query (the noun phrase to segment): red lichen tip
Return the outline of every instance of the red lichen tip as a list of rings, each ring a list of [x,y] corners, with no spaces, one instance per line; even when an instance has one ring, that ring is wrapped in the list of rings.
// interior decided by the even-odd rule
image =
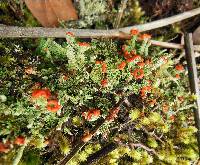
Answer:
[[[72,37],[74,37],[74,34],[71,32],[66,32],[66,35],[68,35]]]
[[[49,89],[35,89],[32,93],[32,97],[33,99],[37,99],[41,97],[46,98],[44,99],[49,99],[51,95],[51,93]]]
[[[178,71],[183,71],[184,69],[183,65],[179,64],[175,66],[175,69]]]
[[[142,79],[144,77],[144,73],[143,69],[135,69],[132,73],[131,71],[131,75],[136,79]]]
[[[131,29],[130,32],[131,35],[138,35],[139,34],[139,30],[135,29]]]
[[[126,62],[122,61],[118,66],[119,71],[120,70],[123,70],[126,66]]]
[[[57,112],[61,107],[61,106],[58,101],[59,100],[48,100],[47,105],[47,110],[51,112]]]
[[[101,79],[101,83],[102,87],[106,87],[108,83],[108,80],[107,79],[103,79],[102,81]]]
[[[89,47],[91,45],[89,43],[85,42],[78,42],[79,47],[80,46]]]
[[[83,112],[82,115],[85,119],[85,120],[89,121],[92,120],[93,116],[94,118],[98,118],[100,115],[100,110],[98,109],[92,109],[87,112]]]
[[[136,60],[137,60],[141,61],[142,59],[140,55],[136,55],[132,56],[131,58],[129,58],[126,60],[128,63],[133,62]]]
[[[107,71],[107,64],[103,62],[102,63],[102,73],[106,73]]]
[[[24,145],[25,143],[26,138],[22,136],[19,136],[15,139],[14,144],[19,145]]]
[[[151,39],[151,35],[149,34],[142,34],[141,36],[140,34],[140,39],[143,40],[147,39]]]

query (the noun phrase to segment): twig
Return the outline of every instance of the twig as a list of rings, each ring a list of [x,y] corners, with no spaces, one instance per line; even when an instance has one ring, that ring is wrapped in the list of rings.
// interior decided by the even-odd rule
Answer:
[[[185,56],[185,52],[182,52],[179,56],[179,57],[174,60],[174,64],[178,64],[180,62],[181,58],[183,58]]]
[[[142,127],[142,130],[147,134],[154,137],[155,139],[159,141],[163,144],[165,143],[163,142],[165,141],[161,140],[161,138],[160,138],[154,133],[149,132],[145,127]]]
[[[20,11],[21,9],[23,16],[24,14],[23,4],[24,6],[24,0],[19,0],[20,6]]]
[[[156,110],[158,110],[156,109],[160,107],[157,105],[153,107],[151,111],[154,112]]]
[[[200,57],[200,53],[196,52],[195,53],[195,58]]]
[[[53,28],[48,28],[36,27],[32,28],[18,27],[9,27],[11,26],[5,27],[0,27],[0,38],[10,38],[10,37],[14,38],[18,37],[19,38],[26,37],[33,38],[48,37],[65,38],[65,34],[67,30],[68,31],[74,33],[76,37],[83,38],[102,38],[100,37],[109,38],[126,38],[128,33],[129,33],[131,29],[135,28],[139,30],[141,32],[150,30],[166,26],[183,20],[194,16],[200,14],[200,8],[196,8],[196,9],[191,10],[177,15],[159,20],[144,24],[140,25],[136,25],[117,29],[106,30],[80,29],[73,29]]]
[[[182,107],[178,109],[174,112],[174,116],[175,115],[179,112],[185,110],[192,109],[190,108],[195,108],[195,105],[193,104],[189,104],[189,105]]]
[[[114,4],[113,0],[108,0],[108,2],[110,9],[113,9],[114,8]]]
[[[173,43],[164,42],[160,41],[152,40],[150,41],[152,45],[159,46],[165,48],[179,49],[183,49],[184,47],[184,45]],[[200,52],[200,49],[199,50]]]
[[[154,153],[156,155],[158,155],[155,150],[148,147],[141,143],[131,143],[130,146],[134,148],[135,147],[139,147],[145,149],[146,151]]]
[[[200,157],[200,93],[198,83],[198,74],[196,64],[196,60],[194,54],[193,42],[192,38],[192,34],[190,33],[185,35],[185,46],[186,56],[188,71],[189,81],[190,85],[191,93],[194,93],[197,97],[196,102],[197,108],[195,109],[194,107],[194,115],[196,128],[198,129],[197,134],[196,133],[198,143],[199,155]]]
[[[132,107],[133,106],[127,98],[126,99],[125,97],[124,102],[128,107]]]
[[[111,127],[110,130],[113,130],[118,128],[118,131],[121,131],[121,129],[127,126],[129,126],[133,124],[136,124],[132,121],[130,120],[125,123],[121,124],[118,126]]]
[[[120,24],[123,14],[124,11],[126,7],[126,5],[128,1],[129,0],[123,0],[123,1],[120,7],[117,18],[115,23],[114,28],[118,28]]]
[[[118,144],[120,146],[128,146],[132,148],[133,148],[137,147],[142,148],[147,151],[150,152],[151,152],[157,156],[158,156],[157,152],[155,150],[148,147],[141,143],[133,143],[125,144],[119,141]]]
[[[98,38],[101,33],[101,37],[110,38],[114,37],[114,36],[119,38],[122,39],[129,39],[132,37],[128,34],[127,34],[120,32],[119,34],[121,35],[115,35],[115,30],[108,30],[106,34],[101,30],[91,30],[87,31],[86,29],[72,29],[52,28],[48,28],[36,27],[32,28],[26,27],[21,27],[7,26],[0,24],[0,38],[40,38],[45,37],[50,38],[48,37],[65,38],[66,36],[66,31],[69,31],[75,33],[77,37],[84,38]],[[152,40],[150,41],[152,45],[159,46],[164,48],[179,49],[183,49],[184,47],[184,45],[173,43],[164,42],[160,41]],[[198,45],[194,45],[194,50],[200,52],[200,46]],[[95,32],[98,31],[97,33]]]
[[[87,162],[86,160],[82,165],[88,165],[92,164],[96,162],[103,157],[114,150],[118,147],[118,144],[117,144],[113,142],[109,144],[104,147],[98,151],[91,155],[87,158]]]
[[[18,149],[17,154],[14,158],[13,163],[12,161],[12,165],[18,165],[23,155],[24,150],[27,145],[28,141],[26,143]]]
[[[127,33],[129,33],[132,28],[135,28],[139,30],[140,31],[146,31],[162,27],[179,22],[183,20],[194,16],[200,14],[200,8],[197,8],[180,14],[177,14],[177,15],[162,19],[161,20],[153,21],[152,22],[141,25],[132,26],[119,29],[121,31]]]
[[[17,7],[15,3],[11,0],[8,0],[8,2],[9,6],[14,13],[16,13],[16,9]]]
[[[23,14],[24,16],[23,10],[21,10],[22,8],[21,7],[24,7],[22,6],[23,4],[22,0],[19,0],[20,3],[20,10],[17,4],[12,0],[8,0],[8,2],[9,6],[13,12],[21,17]]]
[[[68,163],[76,154],[82,147],[84,147],[85,144],[87,144],[82,141],[78,141],[74,148],[72,149],[70,153],[63,158],[57,165],[64,165]]]

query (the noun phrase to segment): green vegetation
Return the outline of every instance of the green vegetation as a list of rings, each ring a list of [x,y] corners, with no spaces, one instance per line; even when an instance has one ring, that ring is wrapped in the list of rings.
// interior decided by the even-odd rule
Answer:
[[[0,164],[37,165],[45,164],[49,165],[56,164],[66,155],[72,151],[78,140],[86,142],[85,146],[79,150],[67,164],[73,165],[86,164],[97,152],[104,153],[95,163],[102,165],[135,165],[156,164],[187,165],[196,163],[199,159],[197,142],[195,137],[197,130],[194,126],[193,110],[195,106],[194,102],[197,97],[189,92],[187,69],[184,61],[178,61],[179,51],[165,50],[153,45],[149,42],[151,36],[147,34],[141,34],[134,28],[131,32],[132,38],[126,41],[103,39],[94,39],[89,42],[76,38],[71,32],[66,32],[66,39],[0,39],[0,46]],[[95,0],[81,0],[77,7],[81,19],[74,22],[68,22],[67,27],[96,28],[110,28],[114,27],[121,1],[116,2],[113,8],[109,6],[107,1]],[[2,24],[24,26],[34,26],[38,25],[24,5],[20,7],[20,1],[16,1],[12,5],[4,1],[0,5],[0,10],[4,13],[0,16]],[[126,26],[137,23],[144,23],[148,18],[138,1],[129,1],[119,26]],[[105,121],[92,137],[91,130],[96,127],[101,119],[105,119]],[[23,15],[14,15],[11,8],[14,4],[16,14],[22,11]],[[121,100],[126,100],[121,104],[116,107]],[[107,145],[112,146],[108,153]],[[94,5],[98,7],[93,10]]]

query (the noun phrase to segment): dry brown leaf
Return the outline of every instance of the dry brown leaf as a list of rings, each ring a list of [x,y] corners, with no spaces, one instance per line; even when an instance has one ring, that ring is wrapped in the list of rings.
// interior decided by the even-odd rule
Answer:
[[[50,26],[47,19],[46,12],[46,8],[45,1],[37,0],[25,0],[25,2],[27,6],[32,13],[35,18],[43,25],[41,26],[48,27]]]
[[[74,7],[73,8],[73,4],[71,0],[56,0],[58,1],[53,0],[49,0],[52,8],[53,8],[54,11],[56,15],[59,20],[77,20],[78,18],[77,13]]]
[[[78,19],[78,17],[75,9],[71,0],[25,0],[25,2],[29,9],[37,20],[45,27],[54,27],[59,25],[59,21],[76,20]]]

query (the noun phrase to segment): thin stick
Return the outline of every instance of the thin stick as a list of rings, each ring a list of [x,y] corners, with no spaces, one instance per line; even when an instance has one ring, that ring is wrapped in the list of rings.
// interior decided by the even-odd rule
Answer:
[[[124,11],[126,7],[126,5],[128,1],[129,0],[123,0],[123,1],[120,7],[117,18],[115,23],[114,28],[118,28],[120,24],[123,14]]]
[[[121,31],[125,33],[129,33],[132,28],[135,28],[142,32],[142,31],[146,31],[162,27],[179,22],[183,20],[194,16],[200,14],[200,8],[196,8],[196,9],[191,10],[177,15],[166,18],[159,20],[148,23],[141,25],[132,26],[119,29]]]
[[[180,61],[184,56],[185,58],[185,52],[183,51],[179,56],[178,58],[174,59],[174,64],[176,64],[180,63]]]
[[[118,145],[121,146],[129,146],[133,149],[136,147],[142,148],[147,151],[150,152],[151,152],[157,156],[158,156],[157,152],[153,149],[148,147],[141,143],[135,143],[125,144],[121,142],[118,142]]]
[[[161,41],[151,40],[151,44],[157,46],[159,46],[165,48],[179,49],[183,49],[184,47],[184,45],[173,43],[163,42]]]
[[[112,142],[108,144],[98,151],[89,156],[85,162],[81,164],[84,165],[88,165],[93,164],[106,155],[114,150],[118,147],[118,144],[117,144],[113,142]]]
[[[145,127],[142,127],[142,131],[143,129],[145,133],[149,135],[154,137],[155,139],[159,141],[163,144],[164,144],[164,141],[160,139],[162,138],[160,138],[154,133],[149,132]]]
[[[155,150],[148,147],[141,143],[131,143],[130,146],[134,148],[135,147],[137,147],[145,149],[147,151],[154,153],[156,155],[158,155]]]
[[[66,32],[65,29],[57,28],[44,28],[40,27],[30,28],[21,27],[5,26],[1,24],[0,27],[0,38],[24,38],[28,37],[29,38],[49,37],[64,38],[66,37],[65,32]],[[159,46],[164,48],[179,49],[183,49],[184,47],[184,45],[173,43],[163,42],[161,41],[151,40],[151,44],[157,46]],[[94,37],[95,33],[96,30],[92,30],[89,32],[87,32],[83,29],[78,29],[80,30],[75,29],[72,29],[67,31],[72,31],[76,33],[78,37],[80,37],[81,39],[80,35],[85,34],[85,38]],[[124,33],[120,33],[120,36],[117,38],[126,39],[130,39],[131,37],[131,36]],[[200,46],[198,45],[194,45],[194,50],[200,52]],[[109,37],[111,34],[107,36],[103,36],[106,38],[110,38]],[[112,30],[109,30],[109,33],[112,33]],[[114,35],[114,31],[112,35],[113,37]],[[86,36],[86,33],[87,34],[89,35]],[[96,37],[98,35],[97,33]],[[81,37],[84,38],[83,36]]]
[[[85,143],[81,141],[79,141],[71,151],[71,152],[62,159],[57,165],[64,165],[70,161],[82,147],[84,147],[86,143]]]
[[[195,53],[195,58],[200,57],[200,53],[196,52]]]
[[[197,107],[194,111],[195,124],[198,130],[196,134],[198,143],[199,151],[199,157],[200,155],[200,94],[199,89],[200,91],[198,84],[198,74],[196,65],[196,61],[194,53],[193,45],[192,34],[190,33],[185,35],[185,42],[186,48],[185,46],[186,56],[188,71],[189,81],[190,85],[191,93],[193,93],[197,96],[196,103]]]
[[[20,6],[20,11],[21,9],[23,16],[24,14],[24,7],[23,9],[24,1],[23,0],[19,0]]]
[[[114,4],[113,0],[108,0],[108,2],[110,9],[114,8]]]
[[[27,142],[17,150],[17,154],[14,158],[13,163],[12,161],[12,165],[18,165],[23,155],[24,150],[27,145]]]
[[[177,15],[159,20],[144,24],[131,26],[117,29],[106,30],[80,29],[71,29],[55,28],[51,28],[33,27],[33,28],[5,26],[0,26],[0,38],[20,38],[25,37],[30,38],[51,37],[61,38],[65,38],[65,33],[68,31],[74,33],[76,37],[83,38],[102,38],[100,37],[109,38],[118,38],[127,37],[123,34],[127,34],[129,33],[131,29],[135,28],[139,30],[141,32],[150,30],[166,26],[183,20],[194,16],[200,14],[200,8],[196,8],[196,9],[191,10]]]

